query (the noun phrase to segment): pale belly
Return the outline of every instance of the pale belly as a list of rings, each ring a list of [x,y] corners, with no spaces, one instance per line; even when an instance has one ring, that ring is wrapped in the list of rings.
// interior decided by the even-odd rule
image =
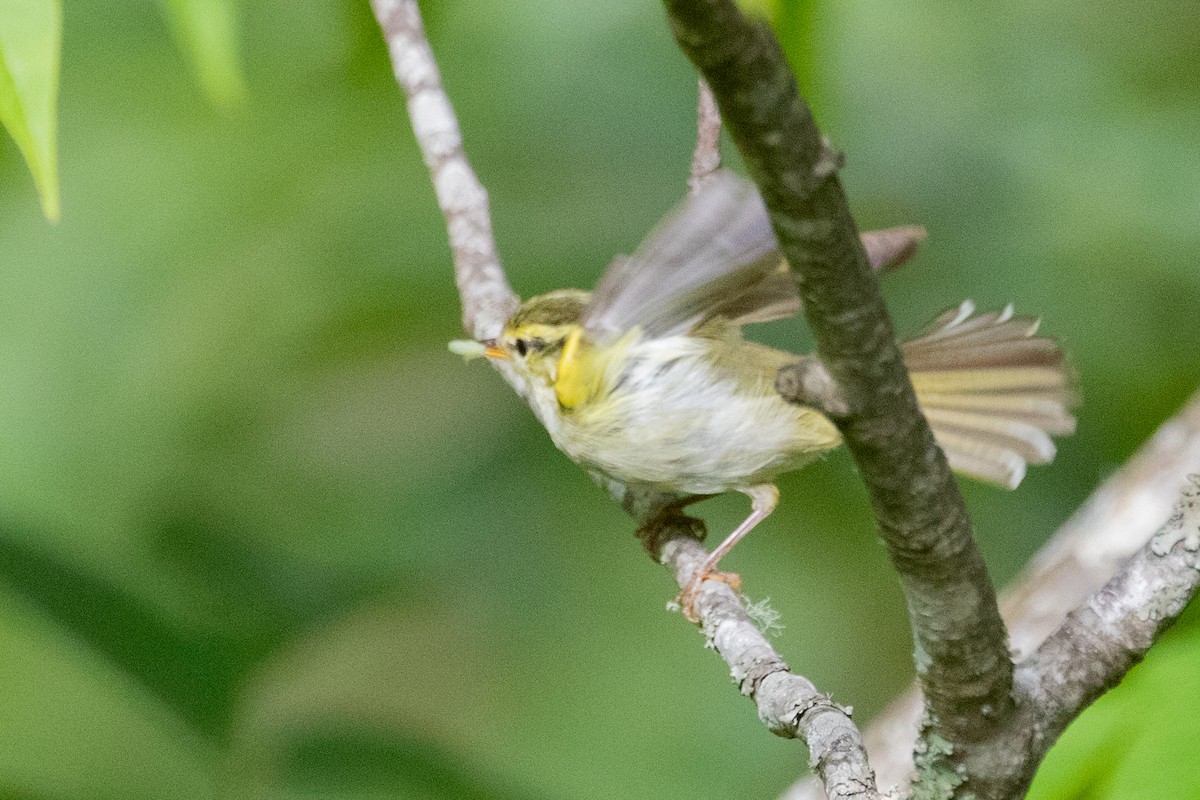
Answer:
[[[786,403],[773,391],[773,373],[719,377],[697,354],[653,353],[627,368],[615,390],[597,402],[559,417],[559,431],[551,431],[558,446],[579,463],[627,484],[644,484],[667,490],[695,494],[713,494],[774,480],[778,474],[800,467],[841,441],[835,427],[819,413]]]

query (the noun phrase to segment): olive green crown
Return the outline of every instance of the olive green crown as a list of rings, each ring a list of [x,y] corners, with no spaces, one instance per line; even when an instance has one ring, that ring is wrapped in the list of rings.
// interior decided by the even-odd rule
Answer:
[[[529,325],[560,326],[580,323],[584,308],[589,298],[589,293],[574,289],[562,289],[526,300],[510,320],[507,327],[512,330],[517,330]]]

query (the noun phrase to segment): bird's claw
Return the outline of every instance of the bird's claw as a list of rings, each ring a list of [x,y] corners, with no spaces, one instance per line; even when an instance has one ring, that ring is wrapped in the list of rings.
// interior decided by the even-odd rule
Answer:
[[[701,589],[704,582],[710,580],[726,584],[737,594],[741,596],[742,582],[738,573],[718,571],[700,572],[687,583],[675,600],[687,621],[695,624],[700,622],[700,617],[695,607]]]

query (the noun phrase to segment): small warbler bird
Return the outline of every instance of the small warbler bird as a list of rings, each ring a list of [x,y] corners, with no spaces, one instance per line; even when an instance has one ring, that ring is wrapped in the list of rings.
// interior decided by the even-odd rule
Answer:
[[[802,308],[794,279],[782,258],[764,204],[752,183],[725,171],[714,174],[702,189],[670,213],[631,256],[615,259],[592,294],[567,288],[524,301],[497,339],[472,344],[478,354],[507,361],[529,387],[529,400],[558,448],[591,473],[631,487],[703,497],[736,490],[750,497],[753,512],[714,550],[681,598],[689,619],[695,594],[735,543],[772,512],[779,499],[774,479],[809,462],[841,442],[837,427],[818,410],[788,403],[774,389],[778,368],[803,358],[743,339],[740,326],[792,316]],[[901,348],[921,407],[952,468],[961,473],[1012,489],[1022,481],[1027,463],[1048,463],[1056,452],[1050,436],[1073,431],[1071,375],[1054,340],[1035,337],[1038,319],[1014,316],[1011,309],[976,316],[969,301],[943,315]]]

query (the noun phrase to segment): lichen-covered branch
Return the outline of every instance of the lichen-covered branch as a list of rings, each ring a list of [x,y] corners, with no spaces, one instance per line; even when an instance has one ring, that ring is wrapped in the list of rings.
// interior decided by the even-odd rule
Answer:
[[[1017,676],[1021,702],[1035,711],[1042,754],[1078,714],[1105,691],[1116,685],[1145,654],[1157,638],[1179,616],[1200,585],[1200,475],[1194,475],[1166,524],[1146,543],[1126,566],[1066,618],[1062,625],[1018,668]]]
[[[823,141],[775,37],[766,26],[750,23],[731,0],[664,0],[675,38],[712,89],[729,132],[761,190],[784,254],[798,276],[807,317],[817,337],[819,356],[847,403],[847,414],[835,418],[867,484],[883,538],[901,576],[915,639],[917,671],[928,705],[931,729],[958,746],[950,758],[963,757],[966,745],[985,738],[1012,713],[1012,666],[993,588],[973,538],[970,521],[944,457],[918,409],[882,297],[837,176],[842,159]]]
[[[1022,797],[1046,753],[1069,724],[1100,695],[1118,684],[1130,669],[1139,663],[1159,636],[1175,621],[1200,586],[1200,475],[1193,475],[1169,520],[1114,577],[1067,615],[1065,621],[1015,671],[1016,714],[988,745],[991,760],[1008,768],[980,771],[980,777],[971,776],[970,788],[974,796],[989,798]]]
[[[1002,615],[1008,621],[1012,646],[1020,658],[1029,655],[1063,621],[1066,611],[1076,607],[1105,583],[1144,544],[1169,515],[1189,474],[1200,473],[1200,390],[1173,417],[1161,425],[1157,431],[1121,469],[1109,478],[1039,551],[1001,598]]]
[[[791,672],[783,658],[774,650],[747,609],[740,594],[722,581],[712,579],[705,581],[692,603],[707,641],[725,661],[741,691],[755,702],[761,721],[778,736],[804,739],[810,753],[810,765],[831,800],[881,800],[859,730],[850,718],[850,711],[836,704],[807,679]],[[593,477],[616,498],[631,516],[643,521],[637,534],[651,555],[670,570],[680,588],[686,588],[709,554],[700,542],[704,537],[703,521],[683,515],[682,510],[697,498],[667,493],[655,495],[628,492],[624,486],[596,473]]]
[[[834,703],[829,696],[820,692],[810,680],[791,672],[782,657],[775,651],[747,611],[737,593],[720,581],[710,580],[704,583],[694,604],[707,641],[726,662],[739,689],[755,702],[761,721],[777,735],[804,739],[810,753],[810,766],[819,777],[830,800],[879,800],[874,777],[870,768],[860,732],[850,718],[849,711]],[[641,532],[647,545],[672,572],[681,589],[688,585],[709,554],[694,535],[695,519],[669,515],[657,521],[655,530]]]
[[[425,32],[416,0],[371,0],[372,8],[384,34],[395,75],[406,96],[412,128],[429,169],[440,209],[446,219],[457,284],[462,301],[464,328],[477,339],[495,337],[520,302],[506,280],[495,246],[487,194],[467,160],[456,116],[443,87],[440,74]]]

